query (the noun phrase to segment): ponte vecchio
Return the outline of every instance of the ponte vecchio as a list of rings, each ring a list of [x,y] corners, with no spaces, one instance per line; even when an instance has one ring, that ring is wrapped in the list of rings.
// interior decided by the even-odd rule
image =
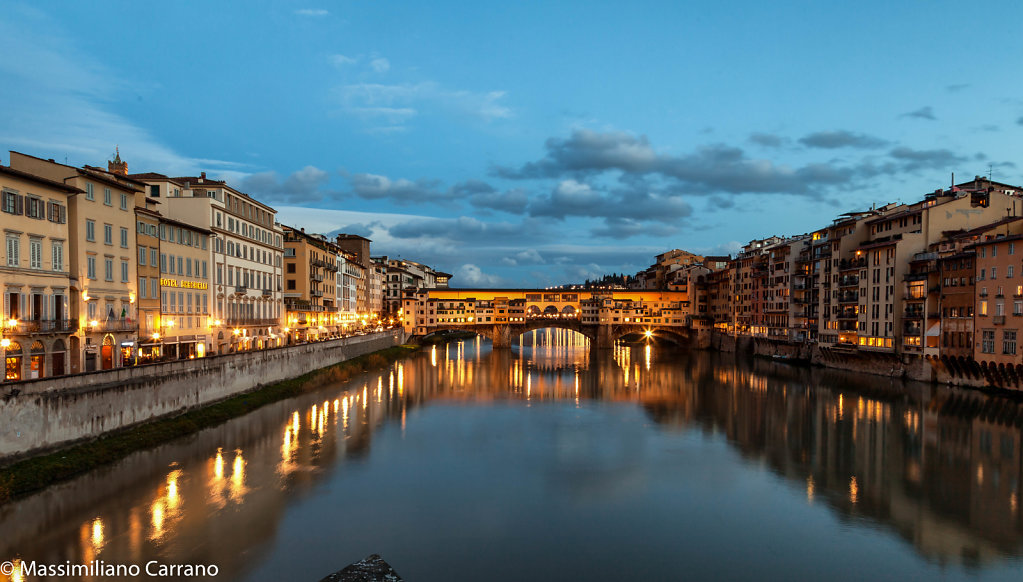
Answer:
[[[656,291],[603,289],[573,290],[509,289],[418,289],[406,293],[403,298],[402,319],[405,330],[410,336],[421,337],[443,330],[460,330],[471,331],[491,339],[495,348],[508,348],[519,335],[540,328],[558,328],[572,330],[586,336],[596,348],[611,348],[616,340],[627,335],[668,336],[684,340],[689,338],[691,316],[687,293],[683,291]]]

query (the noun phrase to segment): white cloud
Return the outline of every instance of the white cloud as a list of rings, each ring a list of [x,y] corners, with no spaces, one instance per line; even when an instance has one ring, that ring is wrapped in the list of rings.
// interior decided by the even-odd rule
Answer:
[[[376,72],[381,73],[387,72],[390,68],[390,64],[388,59],[382,57],[378,57],[370,61],[370,67],[374,69]]]
[[[306,8],[304,9],[299,9],[295,11],[295,14],[300,16],[317,17],[321,17],[329,15],[329,11],[322,9],[316,9]]]
[[[502,103],[506,92],[496,91],[480,93],[463,90],[452,90],[444,88],[432,81],[413,84],[407,83],[401,84],[355,83],[342,86],[337,89],[337,95],[343,112],[360,116],[364,121],[372,122],[372,115],[386,115],[390,126],[402,125],[415,115],[441,114],[490,122],[511,117],[513,111]],[[393,119],[396,113],[405,116],[400,122]]]
[[[455,275],[459,286],[463,286],[494,287],[499,286],[503,283],[503,279],[499,276],[485,273],[475,264],[467,263],[457,269]]]
[[[0,59],[0,77],[5,80],[6,94],[4,115],[0,117],[0,138],[9,148],[75,165],[89,164],[103,167],[118,146],[131,171],[158,171],[173,175],[184,175],[204,170],[212,176],[236,179],[246,175],[248,166],[234,162],[184,156],[160,142],[145,129],[114,112],[117,102],[125,94],[146,93],[151,87],[135,86],[120,78],[115,70],[91,59],[76,46],[69,43],[57,25],[42,14],[13,10],[0,23],[0,36],[13,46],[20,46],[18,59]]]
[[[351,65],[358,62],[358,58],[345,56],[340,54],[334,54],[329,57],[332,64],[339,67],[347,65]]]

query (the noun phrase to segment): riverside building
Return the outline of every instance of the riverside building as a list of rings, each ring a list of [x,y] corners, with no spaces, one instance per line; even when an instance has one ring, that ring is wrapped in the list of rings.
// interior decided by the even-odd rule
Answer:
[[[157,173],[136,174],[132,176],[148,185],[146,196],[158,199],[162,203],[161,212],[165,217],[212,232],[207,248],[210,280],[208,292],[209,316],[208,323],[212,353],[225,353],[273,346],[282,344],[281,330],[284,313],[282,291],[283,232],[275,220],[276,210],[229,186],[223,181],[208,179],[203,171],[199,176],[173,178]]]
[[[4,375],[0,380],[10,381],[62,375],[70,371],[67,354],[71,336],[78,330],[78,323],[69,312],[70,275],[67,254],[69,250],[68,209],[69,199],[83,192],[79,188],[0,165],[0,212],[4,241],[4,256],[0,266],[0,290],[3,294],[3,316],[0,322],[0,355],[4,364]]]
[[[136,196],[142,193],[142,183],[118,173],[126,166],[117,155],[110,165],[117,173],[89,166],[78,168],[11,151],[11,168],[26,172],[79,189],[83,193],[68,197],[68,224],[70,283],[70,316],[78,319],[77,331],[69,338],[70,372],[75,373],[133,365],[136,351],[138,322],[136,309],[137,289],[135,219]]]

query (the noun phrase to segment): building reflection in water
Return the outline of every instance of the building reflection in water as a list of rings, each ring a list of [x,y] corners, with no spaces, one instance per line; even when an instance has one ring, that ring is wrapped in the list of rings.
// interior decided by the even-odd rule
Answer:
[[[1020,505],[1023,407],[1019,402],[983,393],[882,381],[863,383],[852,375],[761,361],[749,363],[718,354],[688,353],[654,345],[618,345],[607,355],[591,351],[585,338],[564,331],[544,330],[525,335],[511,350],[492,351],[479,338],[429,348],[416,357],[333,388],[270,406],[197,435],[144,453],[0,509],[0,549],[7,556],[53,562],[102,560],[129,563],[153,558],[178,563],[216,562],[227,579],[245,570],[244,553],[272,539],[291,496],[328,479],[348,461],[369,455],[374,429],[392,421],[404,428],[410,411],[435,403],[465,402],[484,406],[503,401],[586,403],[590,401],[633,403],[666,431],[695,431],[720,435],[750,463],[763,465],[784,478],[806,502],[898,534],[927,559],[975,566],[1022,554],[1023,534]]]

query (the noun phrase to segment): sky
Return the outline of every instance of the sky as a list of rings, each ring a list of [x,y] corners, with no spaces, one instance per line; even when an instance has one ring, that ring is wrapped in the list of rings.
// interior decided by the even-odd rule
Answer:
[[[79,2],[25,3],[3,0],[0,37],[4,38],[0,158],[6,165],[8,149],[69,163],[104,166],[117,146],[130,171],[192,176],[201,170],[275,207],[282,223],[322,233],[347,232],[370,237],[373,254],[417,260],[454,275],[453,286],[541,287],[643,269],[661,252],[677,247],[703,254],[732,254],[751,239],[804,233],[825,225],[842,213],[890,202],[911,202],[948,183],[990,174],[997,181],[1023,185],[1023,85],[1019,2],[870,1],[848,2],[450,2],[345,1],[341,2]]]

